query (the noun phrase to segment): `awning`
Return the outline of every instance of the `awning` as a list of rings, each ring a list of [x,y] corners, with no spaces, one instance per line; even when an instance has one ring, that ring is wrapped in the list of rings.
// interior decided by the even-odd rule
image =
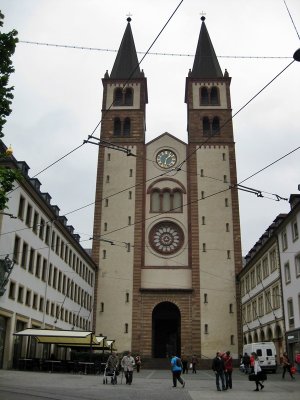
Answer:
[[[96,345],[100,345],[105,338],[101,336],[95,336],[92,331],[86,331],[64,330],[36,329],[28,328],[22,331],[14,333],[14,335],[21,336],[29,336],[33,337],[40,343],[56,344],[65,345],[83,345],[83,346],[92,344]]]

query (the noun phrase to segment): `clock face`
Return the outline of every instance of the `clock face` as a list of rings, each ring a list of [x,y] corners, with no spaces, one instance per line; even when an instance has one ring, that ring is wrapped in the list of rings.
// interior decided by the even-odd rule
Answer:
[[[156,161],[158,165],[162,168],[169,168],[173,167],[176,163],[177,159],[176,155],[170,150],[169,150],[166,149],[159,152],[156,157]]]
[[[149,241],[152,248],[158,253],[165,255],[169,255],[173,254],[177,252],[182,248],[184,240],[184,234],[182,230],[176,223],[169,221],[165,221],[154,225],[150,231],[149,236]]]

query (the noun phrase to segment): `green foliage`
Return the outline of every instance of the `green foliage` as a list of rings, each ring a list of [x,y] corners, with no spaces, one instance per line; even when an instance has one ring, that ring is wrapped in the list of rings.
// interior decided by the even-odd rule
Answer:
[[[12,112],[11,107],[13,96],[12,92],[14,88],[13,86],[9,87],[8,84],[10,74],[14,72],[14,69],[12,63],[11,58],[15,51],[16,43],[18,42],[17,35],[17,31],[13,30],[7,33],[3,33],[1,28],[0,35],[0,138],[3,137],[3,127],[6,122],[6,118]],[[14,181],[20,177],[20,173],[16,170],[0,166],[0,210],[4,210],[7,206],[8,198],[7,194],[12,190]],[[4,27],[3,26],[4,15],[0,12],[0,28]],[[0,154],[0,158],[5,158],[6,154]]]
[[[8,86],[10,74],[14,72],[14,68],[12,64],[11,58],[15,51],[16,44],[18,41],[17,34],[18,34],[16,30],[11,30],[13,31],[7,33],[3,33],[1,28],[0,35],[0,137],[3,137],[3,127],[6,122],[6,117],[10,115],[11,111],[11,107],[13,96],[12,92],[14,89],[13,85],[10,87]],[[0,26],[2,29],[3,25],[4,15],[0,12]]]
[[[16,170],[10,169],[11,168],[0,167],[0,210],[5,210],[3,209],[7,208],[6,204],[8,200],[8,196],[7,195],[13,188],[13,184],[16,179],[20,177],[20,173]]]

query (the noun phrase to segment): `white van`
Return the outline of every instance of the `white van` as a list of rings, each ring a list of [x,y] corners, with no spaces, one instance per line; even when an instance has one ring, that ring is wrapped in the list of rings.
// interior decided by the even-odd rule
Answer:
[[[273,371],[271,372],[275,373],[277,368],[276,354],[276,350],[275,346],[273,342],[259,342],[255,343],[251,343],[243,346],[243,356],[246,352],[250,357],[252,352],[255,352],[258,356],[261,368],[264,370]]]

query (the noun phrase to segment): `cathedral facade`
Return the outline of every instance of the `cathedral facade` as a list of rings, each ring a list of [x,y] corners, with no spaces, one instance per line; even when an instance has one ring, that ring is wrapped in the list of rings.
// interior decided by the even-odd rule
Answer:
[[[237,358],[241,347],[239,295],[236,285],[236,276],[242,265],[235,153],[231,115],[230,78],[226,70],[222,72],[203,18],[193,65],[186,78],[185,100],[187,107],[188,144],[166,132],[150,142],[145,142],[145,114],[147,101],[147,79],[139,66],[129,19],[112,71],[104,75],[103,86],[102,120],[98,161],[93,242],[93,257],[99,268],[96,281],[94,319],[96,333],[104,332],[115,340],[118,351],[130,350],[146,358],[164,358],[172,353],[190,355],[194,354],[203,361],[212,359],[218,350],[229,351]]]

